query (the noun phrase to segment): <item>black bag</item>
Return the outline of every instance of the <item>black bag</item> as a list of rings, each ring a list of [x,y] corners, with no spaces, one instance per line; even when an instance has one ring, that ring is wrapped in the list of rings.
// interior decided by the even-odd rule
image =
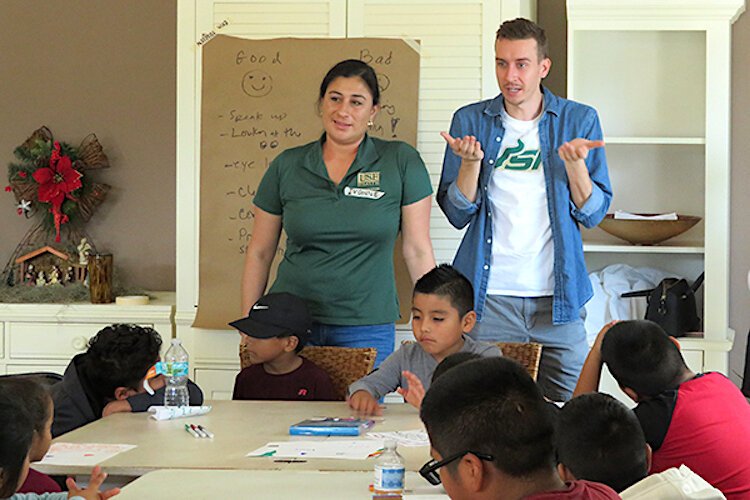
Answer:
[[[653,321],[660,325],[670,335],[676,337],[684,336],[685,332],[698,331],[701,326],[701,321],[697,313],[695,293],[702,283],[704,278],[703,272],[690,287],[685,279],[669,278],[663,279],[656,288],[652,289],[625,293],[620,296],[624,298],[646,296],[648,302],[645,319]]]

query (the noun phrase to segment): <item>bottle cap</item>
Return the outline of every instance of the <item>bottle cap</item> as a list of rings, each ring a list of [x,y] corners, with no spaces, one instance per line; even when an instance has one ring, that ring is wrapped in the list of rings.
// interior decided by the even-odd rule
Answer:
[[[181,339],[178,339],[176,338],[171,340],[171,344],[174,345],[181,344]]]

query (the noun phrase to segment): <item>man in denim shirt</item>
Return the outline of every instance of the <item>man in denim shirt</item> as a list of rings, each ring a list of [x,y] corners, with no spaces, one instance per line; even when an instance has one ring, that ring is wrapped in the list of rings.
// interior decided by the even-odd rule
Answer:
[[[583,321],[584,306],[593,294],[585,265],[579,226],[595,227],[605,215],[612,197],[599,120],[594,108],[557,97],[540,84],[551,67],[544,30],[524,18],[502,23],[496,35],[496,77],[502,94],[493,99],[465,106],[455,113],[449,133],[442,133],[447,143],[437,200],[451,224],[460,229],[468,226],[453,264],[473,282],[478,324],[471,334],[485,341],[539,342],[544,345],[538,383],[547,398],[562,401],[570,397],[588,349]]]

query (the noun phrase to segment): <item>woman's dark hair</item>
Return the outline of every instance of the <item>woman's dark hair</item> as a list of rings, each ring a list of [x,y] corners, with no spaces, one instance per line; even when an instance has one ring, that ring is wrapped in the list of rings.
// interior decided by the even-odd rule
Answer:
[[[6,381],[0,381],[0,498],[8,498],[14,494],[19,483],[25,461],[31,447],[34,429],[31,422],[31,418],[25,408],[13,393],[8,390],[8,385]]]
[[[369,89],[373,100],[374,105],[379,104],[380,97],[380,93],[376,74],[373,68],[360,60],[350,59],[339,62],[330,69],[321,82],[319,94],[319,101],[323,99],[328,87],[332,81],[339,77],[349,78],[352,77],[359,77],[366,85]]]

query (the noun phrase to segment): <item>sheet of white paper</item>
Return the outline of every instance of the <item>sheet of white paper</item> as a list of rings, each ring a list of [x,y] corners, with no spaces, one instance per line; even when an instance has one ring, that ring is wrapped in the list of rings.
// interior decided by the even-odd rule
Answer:
[[[48,465],[61,465],[92,466],[96,465],[120,453],[133,449],[137,445],[123,444],[74,443],[59,442],[52,444],[45,457],[38,463]]]
[[[416,430],[381,432],[368,432],[367,437],[371,439],[377,439],[382,441],[389,440],[394,440],[400,446],[410,447],[429,446],[430,442],[427,434],[425,430],[418,429]]]
[[[678,220],[678,216],[676,212],[652,215],[643,215],[635,214],[628,212],[620,210],[616,210],[614,216],[615,219],[622,220]]]
[[[346,440],[332,439],[321,441],[295,441],[271,442],[262,447],[246,454],[250,457],[297,458],[325,458],[359,460],[366,459],[375,454],[383,448],[383,441],[377,440]]]

